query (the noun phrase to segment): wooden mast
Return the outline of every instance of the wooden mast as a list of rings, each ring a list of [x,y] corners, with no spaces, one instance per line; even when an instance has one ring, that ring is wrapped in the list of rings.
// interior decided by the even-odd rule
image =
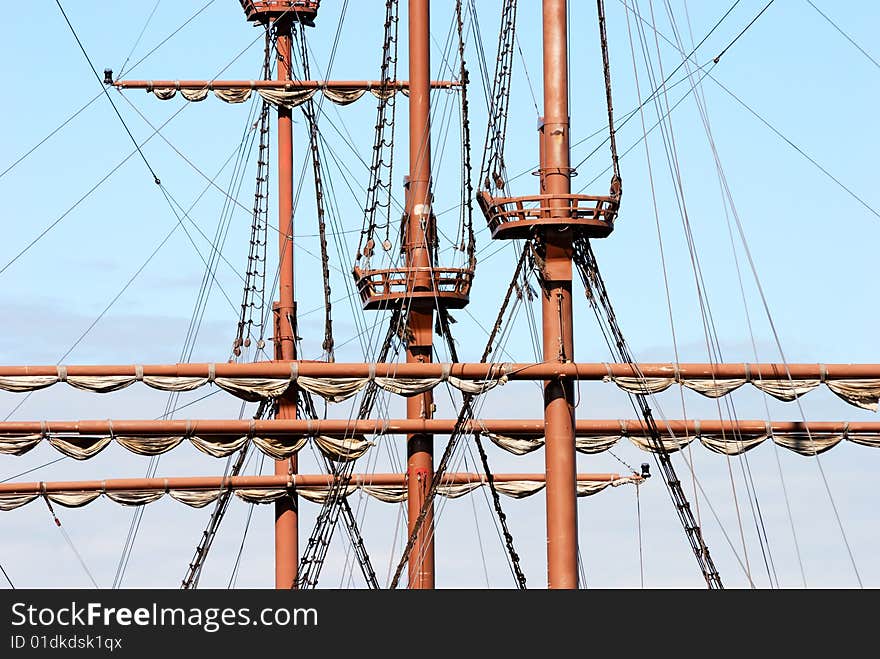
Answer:
[[[409,76],[410,82],[409,115],[409,173],[405,206],[406,222],[404,242],[406,268],[413,274],[407,277],[407,294],[434,289],[432,246],[428,244],[434,232],[433,224],[431,177],[430,90],[430,15],[429,0],[409,0]],[[433,478],[433,435],[418,432],[407,437],[408,530],[412,534]],[[412,589],[430,589],[434,587],[434,533],[433,504],[430,504],[409,556],[408,565],[408,584]],[[429,299],[430,305],[408,305],[407,324],[406,362],[422,364],[432,362],[434,301]],[[407,399],[406,409],[408,419],[428,419],[432,417],[434,404],[431,391]]]
[[[576,506],[573,387],[570,380],[546,380],[544,387],[545,446],[548,587],[572,589],[578,587],[577,552],[577,510]],[[563,218],[571,214],[563,200],[571,193],[569,141],[567,23],[567,0],[543,0],[543,45],[544,121],[541,133],[543,162],[540,179],[550,197],[551,217]],[[541,233],[544,263],[542,286],[543,357],[545,362],[569,362],[574,360],[572,300],[572,230],[554,227]]]
[[[296,360],[296,311],[294,285],[293,235],[293,155],[292,110],[279,105],[277,117],[278,141],[278,176],[279,276],[279,301],[275,308],[275,360]],[[296,586],[299,555],[298,540],[298,515],[296,494],[275,501],[275,586],[279,589],[290,589]],[[274,21],[277,57],[277,79],[282,81],[291,80],[291,44],[293,17],[283,15]],[[297,394],[294,386],[278,400],[276,414],[277,419],[297,419]],[[275,462],[274,473],[281,476],[291,476],[297,472],[297,457],[293,457]]]

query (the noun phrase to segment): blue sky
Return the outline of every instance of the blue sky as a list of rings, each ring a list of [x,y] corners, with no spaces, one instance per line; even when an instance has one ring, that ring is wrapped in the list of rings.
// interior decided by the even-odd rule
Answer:
[[[789,362],[877,362],[876,250],[880,220],[710,79],[701,84],[715,143],[782,349]],[[810,587],[852,587],[858,584],[819,469],[826,478],[864,585],[880,586],[880,570],[875,564],[878,453],[846,442],[815,461],[764,445],[731,461],[694,446],[693,467],[707,497],[698,497],[704,532],[722,577],[730,587],[747,587],[743,544],[754,583],[769,586],[748,495],[761,510],[777,580],[784,587],[801,587],[798,548]],[[880,208],[873,158],[880,141],[875,119],[880,71],[803,0],[777,0],[711,69],[711,75],[873,208]],[[56,363],[101,313],[177,222],[142,159],[133,156],[0,276],[0,302],[5,310],[0,359],[7,364]],[[692,94],[671,115],[686,208],[723,357],[728,362],[781,357],[740,238],[731,241],[713,156]],[[101,91],[54,2],[23,3],[2,25],[0,71],[6,81],[0,137],[0,172]],[[131,142],[105,97],[101,98],[0,178],[1,268],[132,151]],[[69,364],[179,361],[210,245],[187,223],[199,253],[179,228],[64,361]],[[161,102],[141,91],[111,94],[136,140],[153,133],[137,110],[156,126],[174,116],[161,132],[192,164],[156,135],[143,152],[169,192],[207,236],[213,236],[225,202],[192,165],[228,187],[233,172],[222,164],[234,153],[249,123],[250,104]],[[615,232],[595,248],[622,327],[638,358],[671,362],[674,352],[645,152],[641,143],[621,160],[625,197]],[[213,78],[258,78],[263,43],[236,3],[218,0],[130,72],[133,79]],[[362,212],[375,106],[366,98],[347,108],[324,105],[334,230],[345,231],[331,246],[334,296],[345,298]],[[154,3],[79,2],[62,3],[97,69],[131,67],[205,3],[160,2],[140,41],[135,44]],[[635,489],[617,488],[579,502],[580,547],[588,587],[639,587],[640,578]],[[444,504],[437,533],[439,586],[512,587],[487,500],[481,495]],[[678,351],[681,361],[708,360],[693,272],[661,135],[656,131],[648,138]],[[38,503],[0,516],[0,559],[18,586],[87,586],[87,578]],[[148,506],[124,584],[176,587],[209,513],[164,501]],[[702,581],[662,483],[655,477],[640,492],[645,584],[654,587],[700,587]],[[536,166],[535,111],[529,81],[540,99],[540,4],[521,2],[506,158],[512,175]],[[605,112],[594,4],[574,1],[571,8],[572,138],[576,142],[603,128]],[[479,264],[471,304],[454,326],[463,359],[478,359],[516,260],[512,247],[493,244],[477,210]],[[134,387],[105,397],[57,388],[34,393],[10,419],[153,418],[164,412],[166,396]],[[104,501],[59,513],[101,587],[111,584],[132,511]],[[321,300],[314,205],[307,175],[296,213],[296,277],[306,357],[319,358],[322,335]],[[339,79],[377,78],[384,2],[349,2],[330,76]],[[444,233],[455,234],[460,183],[455,95],[435,94],[435,204]],[[191,360],[226,361],[237,317],[222,292],[237,306],[242,282],[230,266],[220,263]],[[545,582],[543,497],[504,502],[531,586]],[[638,105],[624,6],[607,0],[615,109],[619,118]],[[87,463],[66,460],[27,477],[48,480],[143,475],[147,460],[113,447]],[[380,576],[399,555],[398,508],[360,501],[365,537]],[[272,579],[271,510],[255,509],[237,586],[270,586]],[[237,500],[231,507],[202,579],[205,586],[226,586],[241,539],[248,507]],[[814,2],[869,52],[880,21],[880,8],[872,2]],[[539,389],[523,383],[487,395],[483,416],[541,417]],[[343,299],[334,311],[341,360],[364,358],[358,330],[375,322],[374,315]],[[607,384],[581,386],[578,416],[584,418],[633,417],[627,398]],[[742,0],[694,56],[700,64],[710,62],[765,5],[762,1]],[[576,283],[576,353],[579,361],[609,360],[602,338]],[[314,70],[325,72],[343,3],[326,2],[309,38]],[[819,389],[802,398],[803,414],[810,420],[876,419]],[[486,108],[472,32],[468,37],[474,160],[479,163],[485,131]],[[699,42],[730,4],[668,2],[689,45],[685,7]],[[184,446],[160,460],[159,475],[220,473],[224,464]],[[716,402],[671,390],[657,398],[666,417],[718,418]],[[245,267],[250,218],[240,207],[232,213],[222,255],[241,272]],[[440,55],[452,24],[452,2],[436,1],[432,11],[433,71],[446,78]],[[238,417],[241,403],[220,393],[177,413],[182,417]],[[499,1],[475,1],[489,67],[494,59]],[[534,353],[523,308],[506,343],[506,360],[530,361]],[[541,471],[543,454],[514,457],[489,447],[497,471]],[[58,457],[42,447],[21,458],[2,459],[0,480]],[[351,584],[344,543],[336,541],[326,571],[326,585]],[[385,438],[369,466],[381,472],[401,463],[402,439]],[[745,389],[733,395],[738,418],[766,418],[763,398]],[[604,146],[578,168],[577,190],[609,166]],[[395,196],[406,168],[406,100],[400,102]],[[623,471],[622,463],[607,454],[578,457],[579,471]],[[643,136],[637,115],[617,135],[621,153]],[[252,205],[254,165],[249,162],[236,197],[245,208]],[[799,406],[770,401],[772,419],[800,420]],[[660,38],[661,61],[667,74],[682,62],[679,54]],[[673,37],[664,1],[654,0],[657,30]],[[303,123],[294,127],[297,177],[305,160]],[[578,164],[605,136],[601,134],[574,148],[572,160]],[[650,88],[640,47],[634,46],[642,97]],[[621,443],[617,456],[635,466],[647,455]],[[525,174],[512,183],[515,193],[535,193],[536,179]],[[22,399],[7,393],[0,400],[5,417]],[[303,534],[310,528],[316,507],[303,504]],[[610,177],[603,173],[588,191],[604,194]],[[401,22],[401,78],[405,77],[405,17]],[[690,88],[686,80],[669,91],[670,104]],[[458,467],[473,470],[474,453],[464,452]],[[452,415],[452,404],[444,392],[438,413]],[[389,400],[388,415],[403,415],[399,400]],[[653,34],[647,32],[653,65],[658,66]],[[640,0],[639,12],[650,17],[649,0]],[[347,417],[347,406],[329,412]],[[657,121],[651,105],[645,121]],[[784,478],[792,517],[781,487]]]

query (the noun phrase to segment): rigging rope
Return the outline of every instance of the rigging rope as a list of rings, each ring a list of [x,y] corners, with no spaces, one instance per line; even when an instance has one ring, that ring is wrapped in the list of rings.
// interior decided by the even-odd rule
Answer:
[[[246,157],[253,145],[253,113],[256,106],[252,106],[252,113],[249,117],[240,143],[237,149],[238,155],[230,182],[230,191],[224,195],[224,205],[221,211],[211,248],[210,258],[206,266],[190,319],[179,361],[186,362],[190,359],[201,327],[208,301],[213,285],[216,281],[215,271],[222,256],[222,249],[226,239],[232,215],[230,201],[237,192],[244,178],[244,165]],[[132,521],[113,583],[114,588],[121,586],[140,526],[146,508],[138,507],[132,517]],[[168,398],[162,418],[170,418],[172,411],[177,405],[180,393],[172,393]],[[152,456],[146,474],[147,478],[155,477],[160,456]],[[181,216],[177,215],[178,223],[182,223]],[[216,184],[211,180],[208,187]],[[159,187],[165,193],[164,186]],[[172,204],[172,211],[177,213]],[[194,207],[197,199],[190,208]]]
[[[325,460],[328,470],[334,477],[300,561],[296,584],[297,589],[316,588],[338,518],[341,513],[366,582],[372,588],[378,588],[378,583],[357,525],[356,519],[345,497],[348,483],[354,468],[354,461],[336,464],[330,460]],[[375,218],[376,209],[383,206],[389,211],[391,204],[391,168],[393,153],[394,95],[380,93],[370,184],[367,191],[368,200],[365,209],[364,228],[361,233],[357,259],[364,252],[369,251],[368,260],[374,244],[372,236],[376,227]],[[382,82],[387,83],[396,80],[398,0],[387,0],[386,5],[385,29],[382,52]],[[400,311],[393,311],[386,336],[377,361],[386,361],[402,315]],[[369,418],[379,388],[371,381],[362,398],[357,418]],[[300,392],[304,414],[316,417],[313,402],[306,392]],[[384,133],[386,126],[393,128],[390,142],[385,142]],[[391,249],[387,234],[383,247]],[[384,165],[384,156],[387,152],[388,164]],[[390,123],[387,117],[390,102]],[[387,168],[387,174],[383,176],[383,168]],[[386,221],[386,233],[390,222]],[[380,200],[384,193],[385,201]],[[365,235],[369,236],[364,244]]]
[[[456,21],[460,66],[461,102],[462,182],[461,198],[462,214],[462,226],[457,248],[467,254],[468,260],[467,268],[473,272],[476,266],[475,246],[476,242],[473,227],[473,191],[468,91],[469,77],[465,56],[464,29],[462,11],[462,0],[456,0]]]
[[[157,0],[148,16],[132,47],[121,66],[119,67],[118,71],[124,71],[130,59],[141,40],[158,8],[161,0]]]
[[[181,24],[165,37],[136,62],[132,66],[127,69],[123,66],[119,73],[120,77],[124,74],[130,73],[166,43],[170,40],[207,9],[217,0],[209,0],[191,15]]]
[[[101,77],[98,73],[78,35],[67,15],[59,0],[55,0],[56,5],[61,13],[81,51],[85,58],[95,77],[103,87],[103,91],[133,144],[153,178],[156,185],[160,185],[161,181],[144,154],[140,145],[134,137],[110,95]]]
[[[664,84],[656,84],[658,78],[665,79],[663,65],[656,37],[658,75],[654,73],[654,66],[649,56],[649,50],[646,36],[641,24],[637,23],[639,39],[650,83],[660,92],[653,97],[658,117],[664,116],[660,123],[660,130],[670,175],[674,183],[675,198],[683,227],[695,281],[698,302],[708,357],[713,364],[722,359],[717,351],[717,334],[714,330],[714,323],[702,276],[700,261],[692,235],[677,156],[676,144],[671,119],[666,119],[664,113],[664,104],[667,116],[669,112],[668,90]],[[727,467],[745,563],[745,573],[750,585],[754,586],[738,496],[730,457],[727,457]],[[692,460],[688,460],[692,481],[696,481]],[[667,289],[667,303],[672,327],[671,301]],[[696,515],[699,522],[699,502],[695,491]],[[722,415],[721,402],[716,400],[719,419]],[[653,3],[648,3],[651,10],[651,20],[654,21]],[[660,235],[660,228],[658,223],[658,244],[663,244]],[[678,354],[678,348],[673,334],[674,350]],[[649,153],[647,140],[645,142],[646,155]],[[629,31],[629,20],[627,14],[627,25]],[[655,211],[655,222],[659,221]]]
[[[269,208],[269,160],[270,104],[264,100],[261,107],[259,121],[259,142],[257,156],[257,170],[247,268],[242,301],[236,337],[233,343],[233,356],[240,357],[242,347],[248,348],[251,344],[251,337],[255,324],[259,331],[257,350],[264,348],[265,324],[263,320],[265,307],[268,216]],[[266,80],[270,79],[270,51],[272,36],[270,30],[266,30],[262,78]]]
[[[142,147],[157,135],[161,135],[159,131],[166,126],[192,104],[188,102],[184,104],[161,124],[157,128],[153,128],[153,132],[141,142],[137,144],[135,149],[131,151],[59,216],[41,230],[39,234],[35,237],[0,268],[0,275],[28,252],[53,229],[122,167],[126,162],[137,154],[142,152]],[[256,37],[245,49],[241,51],[216,74],[215,79],[227,69],[245,53],[260,37]],[[190,20],[200,13],[196,12]],[[99,77],[102,87],[104,81]],[[102,90],[100,96],[104,94],[106,90]]]
[[[465,424],[473,418],[474,412],[471,404],[474,394],[464,394],[461,407],[443,454],[434,473],[431,484],[409,536],[407,543],[390,584],[390,589],[396,588],[408,559],[430,509],[458,442],[462,435]],[[488,465],[485,458],[483,464],[493,495],[496,512],[504,530],[505,543],[511,560],[519,589],[526,589],[526,580],[519,563],[519,558],[513,546],[513,539],[506,524],[506,518],[502,510]],[[495,338],[499,331],[511,296],[517,288],[517,282],[527,254],[531,247],[531,243],[527,242],[482,355],[479,363],[485,363],[492,351]],[[478,438],[477,443],[480,448],[481,458],[486,457]],[[448,335],[450,346],[450,352],[454,352],[454,345]],[[448,323],[445,331],[448,333]]]
[[[604,0],[597,0],[599,29],[603,64],[603,69],[609,128],[609,138],[612,160],[612,169],[611,194],[618,202],[622,193],[622,180],[620,174],[618,153],[616,143],[616,136],[613,112],[610,66],[606,32]]]
[[[479,182],[481,188],[487,190],[504,188],[506,184],[506,168],[504,160],[504,149],[506,137],[508,112],[513,64],[516,23],[517,0],[504,0],[501,11],[501,21],[491,102],[489,109],[489,118]]]
[[[98,93],[39,141],[30,148],[4,170],[0,174],[0,179],[4,176],[63,128],[99,98],[104,95],[103,89]],[[209,0],[209,2],[203,6],[157,45],[141,58],[129,69],[123,68],[120,72],[120,76],[124,73],[128,73],[138,66],[212,4],[217,0]]]
[[[23,472],[5,478],[0,481],[0,483],[4,483],[15,480],[23,476],[61,461],[69,458],[66,456],[61,456],[61,457],[31,468]]]
[[[638,541],[639,553],[640,581],[640,587],[644,590],[644,560],[643,553],[642,530],[640,499],[640,484],[636,482],[635,487],[637,522]]]
[[[526,578],[521,567],[519,556],[515,549],[512,535],[507,524],[506,516],[502,508],[499,494],[495,486],[494,476],[490,468],[485,450],[479,432],[474,432],[473,437],[478,450],[482,465],[491,493],[495,512],[502,528],[505,545],[517,583],[518,589],[526,589]],[[507,292],[504,299],[495,324],[491,332],[486,348],[481,358],[481,362],[485,362],[488,358],[494,339],[501,327],[502,321],[513,292],[517,289],[517,282],[530,249],[531,243],[527,241],[516,267]],[[441,308],[438,318],[443,335],[446,339],[452,363],[459,361],[448,320],[448,314]],[[471,406],[471,400],[465,395],[463,405]],[[473,416],[472,409],[469,414]]]
[[[679,517],[708,587],[712,589],[723,589],[721,578],[711,558],[700,527],[694,517],[685,493],[672,464],[670,455],[667,451],[647,400],[648,392],[644,384],[644,377],[640,372],[619,326],[588,238],[581,237],[575,240],[573,259],[584,285],[591,304],[598,314],[603,311],[612,335],[608,343],[621,362],[630,364],[643,384],[643,392],[633,395],[645,421],[648,435],[654,450],[654,454],[664,473],[666,483]]]
[[[705,107],[699,104],[699,96],[698,98],[698,106],[701,111],[701,115],[709,142],[714,158],[719,180],[722,190],[722,196],[726,202],[725,209],[726,216],[728,206],[736,222],[736,224],[742,244],[755,280],[756,285],[779,352],[787,371],[787,363],[783,349],[770,311],[768,302],[764,294],[763,287],[752,259],[750,249],[740,220],[739,215],[728,185],[727,181],[715,144]],[[861,587],[862,583],[846,534],[841,522],[833,496],[820,461],[817,456],[816,463],[821,476],[838,525],[858,582]],[[799,561],[801,559],[800,554],[797,544],[797,538],[794,532],[794,527],[793,520],[790,519],[791,526]],[[755,18],[749,23],[747,27],[753,25],[759,16],[766,10],[770,3],[768,3]],[[797,400],[797,405],[802,419],[806,419],[801,403]],[[654,27],[654,33],[668,42],[670,41],[664,36]],[[783,490],[786,495],[786,504],[788,505],[787,495],[783,478],[782,482]],[[729,232],[731,235],[731,243],[733,244],[732,228],[728,227]],[[806,581],[801,563],[801,571],[805,586]],[[734,41],[740,37],[745,30],[739,33]],[[676,41],[681,42],[676,33]],[[738,261],[735,257],[735,261],[738,269]],[[713,81],[720,85],[717,80],[713,79]],[[808,431],[808,438],[812,441]],[[729,224],[731,218],[727,218]],[[674,21],[673,28],[675,28]],[[675,47],[680,50],[678,46]]]
[[[635,116],[637,111],[643,107],[655,97],[661,90],[683,66],[685,62],[682,62],[641,102],[638,108],[626,115],[624,120],[616,128],[621,128],[630,120]],[[736,0],[728,9],[694,48],[688,54],[685,59],[690,59],[696,52],[710,37],[732,12],[742,0]],[[604,141],[574,166],[574,170],[578,168],[592,156],[609,138]],[[630,6],[626,4],[626,0],[619,0],[626,7]]]
[[[230,489],[224,489],[218,498],[207,525],[197,546],[193,558],[181,583],[181,589],[196,589],[209,551],[227,509],[233,493]],[[251,443],[247,443],[239,452],[231,469],[228,469],[224,476],[238,476],[245,462]]]
[[[356,258],[357,263],[364,257],[367,268],[375,249],[375,232],[379,228],[376,218],[379,208],[383,209],[385,236],[381,246],[388,252],[391,248],[390,236],[390,214],[392,199],[392,181],[396,104],[396,95],[389,89],[383,89],[383,93],[379,93],[370,175],[364,212],[364,221],[358,246]],[[397,77],[399,4],[398,0],[387,0],[382,53],[381,73],[380,77],[383,85],[393,82]],[[390,130],[390,138],[386,139],[386,130]]]
[[[857,49],[876,67],[880,70],[880,63],[863,48],[837,24],[827,15],[823,12],[810,0],[805,1],[812,6],[825,20]]]
[[[15,590],[16,588],[14,584],[5,569],[1,563],[0,566],[0,571],[3,575],[12,590]]]
[[[300,589],[310,589],[316,587],[326,556],[339,514],[343,513],[344,520],[352,538],[356,554],[369,584],[378,589],[375,574],[369,564],[361,539],[355,539],[352,530],[357,531],[357,526],[345,496],[347,486],[354,468],[355,460],[336,464],[328,460],[330,470],[334,477],[316,521],[300,561],[296,586]],[[377,361],[384,363],[387,359],[394,338],[397,334],[402,312],[395,310],[392,314],[387,333]],[[378,386],[372,380],[364,391],[356,418],[363,419],[369,418],[376,400]],[[311,416],[314,412],[310,397],[303,396],[303,400],[307,400],[305,412]]]
[[[146,268],[179,227],[184,228],[182,222],[181,214],[172,206],[171,208],[175,215],[177,223],[169,231],[146,259],[131,276],[123,286],[90,324],[66,350],[57,361],[60,365],[73,351],[88,335],[126,291],[134,281]],[[201,198],[214,183],[214,179],[224,170],[232,158],[242,147],[240,145],[220,168],[215,176],[196,198],[189,207],[189,210],[184,210],[177,201],[169,196],[168,197],[180,210],[185,218],[193,222],[189,214]],[[18,402],[4,418],[4,420],[8,420],[31,396],[31,392],[21,398]],[[206,396],[169,411],[170,413],[199,401]],[[211,242],[203,232],[199,229],[202,237]],[[203,263],[205,263],[205,259],[196,248]],[[212,243],[212,248],[216,251],[216,246]],[[198,225],[192,224],[198,229]],[[162,187],[163,192],[165,192],[164,187]],[[80,199],[81,202],[85,197]]]
[[[99,587],[92,573],[89,569],[82,556],[74,544],[71,537],[69,536],[55,512],[50,500],[44,490],[43,497],[56,526],[61,533],[65,541],[76,557],[81,566],[86,573],[93,586],[98,590]]]
[[[703,278],[700,260],[692,234],[678,160],[677,148],[671,118],[667,124],[661,122],[661,133],[669,167],[670,175],[676,184],[675,193],[686,237],[694,275],[707,349],[711,361],[715,363],[723,360],[714,320]],[[766,547],[761,535],[755,506],[752,501],[752,494],[757,504],[757,493],[747,471],[748,459],[745,455],[739,460],[751,510],[755,522],[762,554],[772,587],[772,577],[768,560],[769,545]],[[739,502],[730,457],[727,458],[727,465],[745,562],[746,574],[750,584],[754,587]],[[654,83],[654,70],[648,57],[647,39],[641,22],[637,26],[649,76]],[[661,86],[662,94],[655,98],[658,115],[663,114],[661,98],[666,107],[667,115],[670,108],[666,88]],[[653,30],[660,78],[664,75],[657,30]],[[677,26],[669,4],[665,3],[666,8],[676,39],[681,47]],[[732,420],[736,418],[735,407],[730,399],[725,399],[724,403]],[[707,120],[700,96],[696,93],[696,100],[704,125]],[[692,76],[689,62],[683,58],[688,77]],[[721,401],[717,400],[718,416],[722,416]],[[650,4],[652,26],[655,22],[652,3]],[[696,514],[699,520],[699,507]]]
[[[251,523],[254,509],[257,504],[249,503],[248,510],[244,527],[242,537],[230,577],[227,583],[227,589],[231,589],[235,587],[241,565],[241,561],[248,533]],[[262,474],[263,467],[266,456],[261,454],[259,466],[255,470],[255,474]]]

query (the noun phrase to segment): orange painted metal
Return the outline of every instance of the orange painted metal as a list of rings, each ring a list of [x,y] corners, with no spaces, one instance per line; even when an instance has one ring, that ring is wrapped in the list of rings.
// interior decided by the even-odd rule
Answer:
[[[278,166],[279,288],[279,301],[275,309],[276,331],[274,339],[276,359],[291,360],[296,359],[296,349],[293,241],[293,129],[292,112],[290,108],[278,107]],[[277,589],[289,589],[295,587],[298,570],[298,518],[296,495],[275,502],[275,584]],[[291,67],[291,19],[276,21],[277,78],[286,82],[293,77]],[[292,388],[277,402],[276,419],[291,420],[297,418],[297,392]],[[276,476],[286,477],[297,472],[297,457],[275,461],[274,470]]]
[[[270,362],[240,363],[198,363],[126,365],[68,365],[63,367],[68,375],[110,376],[137,375],[139,368],[144,376],[182,376],[208,378],[212,371],[216,377],[289,377],[293,368],[302,376],[334,378],[339,377],[410,377],[439,378],[443,373],[466,380],[496,379],[503,376],[510,380],[537,380],[559,378],[590,381],[601,380],[607,376],[620,377],[658,377],[684,380],[701,379],[761,379],[775,380],[822,379],[827,380],[880,378],[880,364],[816,363],[679,363],[641,363],[634,366],[628,363],[561,363],[556,361],[533,363],[496,362],[492,363],[384,363],[297,361],[278,360]],[[55,365],[0,365],[0,377],[57,375],[59,367]]]
[[[141,478],[73,481],[8,483],[0,483],[0,494],[19,494],[68,491],[88,492],[123,491],[165,491],[174,489],[201,490],[275,488],[289,485],[297,487],[326,486],[332,482],[332,477],[326,474],[297,474],[289,478],[279,475],[262,476]],[[378,473],[374,474],[352,474],[347,483],[354,485],[403,485],[406,481],[406,474],[396,473]],[[516,481],[541,482],[545,480],[543,474],[529,473],[492,474],[495,482],[511,482]],[[483,474],[453,472],[445,475],[442,482],[446,484],[462,484],[486,481]],[[612,482],[625,478],[640,478],[636,473],[624,476],[614,473],[578,474],[578,481]]]

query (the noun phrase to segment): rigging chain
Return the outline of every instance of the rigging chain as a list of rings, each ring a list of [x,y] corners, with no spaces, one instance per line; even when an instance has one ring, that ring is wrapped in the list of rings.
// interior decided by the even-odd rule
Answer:
[[[471,403],[475,394],[464,394],[461,407],[443,454],[435,471],[431,484],[409,536],[407,543],[389,588],[396,589],[409,555],[421,530],[428,512],[432,505],[455,448],[462,435],[465,424],[473,418],[474,412]],[[481,445],[478,438],[477,443],[480,450],[496,509],[504,531],[505,540],[519,588],[526,589],[525,577],[521,569],[518,556],[513,546],[513,539],[506,524],[506,517],[501,509],[497,491]],[[511,295],[518,290],[517,282],[527,255],[531,249],[531,243],[527,241],[495,323],[481,357],[480,363],[485,363],[492,351],[495,338],[500,330]],[[454,352],[454,346],[448,333],[448,319],[446,314],[440,313],[444,319],[441,328],[445,326],[445,332],[450,344],[450,350]]]
[[[255,191],[247,269],[236,336],[231,349],[235,358],[241,356],[241,347],[250,348],[252,334],[255,327],[260,331],[256,347],[261,350],[265,344],[264,319],[266,271],[266,253],[268,218],[269,139],[270,125],[270,104],[264,100],[262,104],[259,120],[259,148],[257,158],[257,169]],[[262,76],[264,80],[270,79],[270,48],[272,37],[271,31],[267,29]]]
[[[648,403],[648,391],[643,374],[639,370],[619,326],[588,238],[581,237],[575,240],[573,258],[583,282],[591,305],[599,316],[600,306],[613,335],[610,345],[621,362],[630,364],[641,381],[643,391],[634,395],[645,422],[655,457],[663,470],[666,484],[690,544],[709,589],[724,589],[720,576],[714,565],[700,527],[694,517],[680,481],[674,469],[669,452],[665,448],[661,435]]]
[[[357,527],[345,496],[349,480],[353,472],[355,460],[336,464],[329,460],[330,469],[334,476],[300,561],[297,580],[297,589],[308,589],[316,587],[340,512],[342,512],[358,558],[368,583],[373,587],[378,588],[374,572],[370,578],[367,568],[369,558],[366,563],[361,561],[363,541],[355,541],[352,531],[357,532]],[[393,310],[387,333],[381,348],[377,361],[386,363],[393,340],[397,333],[401,318],[401,310]],[[364,392],[356,418],[363,419],[369,418],[377,397],[378,387],[371,379]],[[306,412],[314,414],[313,404],[311,410]],[[364,549],[363,556],[367,556]]]
[[[379,95],[372,157],[366,203],[364,209],[365,214],[357,251],[356,260],[366,259],[367,267],[375,249],[375,233],[378,227],[376,216],[379,209],[384,209],[385,216],[384,221],[385,236],[381,246],[386,251],[390,250],[391,244],[389,237],[394,143],[396,104],[396,95],[390,87],[385,87]],[[398,0],[387,0],[384,30],[381,71],[380,77],[383,84],[388,84],[396,80],[397,75],[398,29]],[[390,128],[390,138],[386,140],[386,132]]]
[[[303,113],[306,117],[312,161],[321,256],[325,318],[324,338],[322,348],[326,355],[328,362],[334,362],[334,343],[332,323],[332,311],[330,277],[329,261],[326,231],[323,182],[322,175],[323,168],[320,157],[318,139],[317,113],[313,99],[309,98],[302,106]],[[294,34],[299,45],[303,75],[305,79],[311,79],[307,46],[305,36],[305,28],[301,23],[295,22],[300,26],[298,30],[294,27]]]
[[[501,21],[491,103],[489,109],[489,120],[480,174],[479,185],[486,190],[490,190],[494,187],[502,190],[506,184],[506,168],[503,155],[507,130],[507,124],[516,30],[516,22],[517,0],[504,0],[501,12]]]

